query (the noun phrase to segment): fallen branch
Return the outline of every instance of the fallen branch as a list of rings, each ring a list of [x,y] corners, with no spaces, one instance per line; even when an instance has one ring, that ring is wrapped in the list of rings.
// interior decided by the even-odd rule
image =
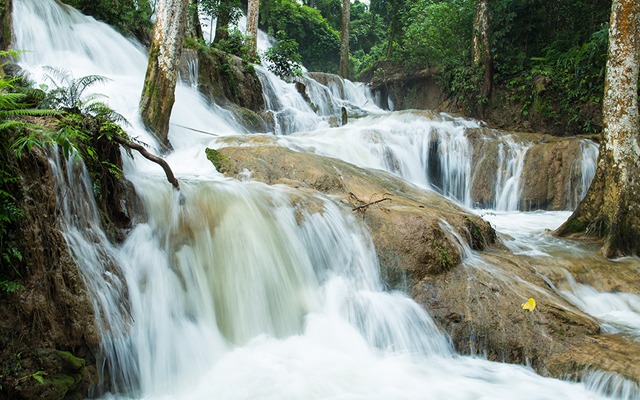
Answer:
[[[376,204],[380,203],[384,201],[389,201],[393,200],[390,198],[386,198],[386,197],[381,199],[364,204],[357,206],[352,208],[352,211],[359,211],[365,209],[370,206]]]
[[[116,142],[129,148],[138,151],[141,155],[147,159],[160,165],[164,171],[167,179],[172,185],[176,190],[180,190],[179,183],[175,177],[170,167],[167,162],[163,159],[147,151],[144,146],[138,143],[133,142],[120,136],[114,135],[113,138]]]
[[[362,213],[364,218],[366,212],[369,206],[376,205],[385,201],[391,201],[392,199],[388,197],[383,197],[386,195],[392,195],[388,193],[383,194],[381,199],[373,201],[371,200],[376,194],[374,193],[370,198],[369,202],[365,202],[358,198],[354,193],[350,192],[349,195],[352,205],[352,211],[356,211]],[[353,203],[360,203],[356,204]]]

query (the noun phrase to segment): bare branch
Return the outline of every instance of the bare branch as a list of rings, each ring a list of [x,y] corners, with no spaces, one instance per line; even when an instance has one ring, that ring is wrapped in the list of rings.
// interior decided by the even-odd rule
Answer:
[[[172,185],[176,190],[180,190],[179,183],[175,177],[170,167],[167,162],[163,159],[147,151],[144,146],[138,143],[133,142],[120,136],[114,135],[113,138],[116,142],[129,148],[138,151],[141,155],[147,159],[160,165],[164,171],[167,179]]]

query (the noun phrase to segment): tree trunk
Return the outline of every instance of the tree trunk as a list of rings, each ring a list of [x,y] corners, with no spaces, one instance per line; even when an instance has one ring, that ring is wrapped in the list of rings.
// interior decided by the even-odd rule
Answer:
[[[637,84],[640,66],[640,4],[637,0],[613,0],[609,33],[609,46],[603,102],[603,117],[604,129],[600,150],[596,175],[585,198],[567,222],[558,229],[557,234],[564,235],[579,233],[593,234],[604,237],[603,254],[608,257],[615,257],[627,255],[638,255],[640,250],[640,155]]]
[[[489,38],[489,23],[488,0],[478,0],[477,4],[473,30],[473,65],[477,67],[484,64],[484,75],[483,84],[481,92],[481,97],[486,99],[490,96],[492,89],[494,67]]]
[[[259,5],[259,0],[249,0],[248,4],[247,19],[247,40],[248,54],[249,58],[253,60],[257,58],[257,39],[258,27]]]
[[[156,137],[166,149],[171,149],[168,139],[169,123],[171,112],[175,99],[175,88],[178,76],[179,62],[184,40],[189,0],[161,0],[158,5],[153,40],[149,54],[149,61],[140,103],[140,110],[143,123]]]
[[[216,18],[216,28],[213,43],[217,43],[222,40],[226,40],[229,36],[228,31],[228,27],[231,19],[230,12],[230,8],[231,8],[229,4],[223,5],[225,3],[229,3],[230,0],[219,0],[220,2]]]
[[[350,0],[342,0],[342,13],[341,36],[340,59],[340,76],[344,78],[348,78],[349,72],[349,36],[350,14]]]
[[[393,0],[390,5],[391,9],[390,16],[389,30],[389,34],[387,48],[386,58],[389,59],[391,58],[393,51],[393,44],[395,40],[396,32],[398,28],[399,23],[398,10],[399,6],[398,5],[398,0]]]

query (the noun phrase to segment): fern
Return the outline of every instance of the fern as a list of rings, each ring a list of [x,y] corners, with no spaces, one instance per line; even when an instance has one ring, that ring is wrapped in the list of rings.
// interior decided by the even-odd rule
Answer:
[[[75,79],[70,71],[58,69],[51,67],[46,67],[48,73],[45,78],[53,85],[53,89],[47,92],[41,106],[49,108],[54,108],[76,112],[86,112],[88,107],[95,103],[98,98],[106,98],[106,95],[93,93],[85,95],[85,92],[89,87],[98,83],[105,83],[110,80],[104,76],[96,75],[88,75]]]

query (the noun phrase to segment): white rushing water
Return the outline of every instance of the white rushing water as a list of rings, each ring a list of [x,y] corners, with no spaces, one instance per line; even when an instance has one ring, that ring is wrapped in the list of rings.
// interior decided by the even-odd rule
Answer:
[[[498,165],[495,192],[495,209],[502,211],[513,211],[519,209],[519,200],[522,187],[520,181],[524,167],[525,156],[529,146],[522,143],[516,143],[510,136],[506,136],[504,141],[499,144],[498,153]]]
[[[121,399],[424,399],[600,399],[603,377],[593,377],[593,387],[541,377],[528,368],[456,355],[448,339],[422,308],[401,293],[383,291],[377,259],[370,236],[363,223],[326,196],[297,194],[283,187],[222,178],[205,158],[203,150],[213,139],[183,127],[219,132],[225,136],[244,132],[223,110],[213,107],[187,86],[178,87],[169,138],[176,150],[167,158],[181,182],[184,204],[168,185],[156,165],[136,157],[125,166],[126,177],[133,182],[145,209],[122,246],[111,245],[102,230],[88,175],[79,159],[52,157],[65,236],[90,291],[102,339],[99,369],[108,368],[111,392],[104,396]],[[19,62],[37,80],[46,64],[71,70],[76,77],[91,74],[107,75],[112,81],[95,89],[109,96],[109,104],[129,119],[131,133],[157,149],[157,144],[140,124],[137,105],[146,66],[146,56],[141,46],[124,38],[107,26],[51,0],[14,0],[15,47],[30,50]],[[433,186],[468,205],[470,147],[462,132],[472,122],[445,116],[429,119],[401,112],[390,117],[370,116],[348,126],[353,136],[334,144],[347,128],[302,133],[278,139],[290,146],[331,155],[368,167],[391,170],[424,187]],[[271,109],[285,108],[286,87],[273,80],[270,90],[276,92]],[[628,395],[616,393],[617,397],[630,399],[637,393],[630,389]],[[293,133],[288,116],[279,122]]]

